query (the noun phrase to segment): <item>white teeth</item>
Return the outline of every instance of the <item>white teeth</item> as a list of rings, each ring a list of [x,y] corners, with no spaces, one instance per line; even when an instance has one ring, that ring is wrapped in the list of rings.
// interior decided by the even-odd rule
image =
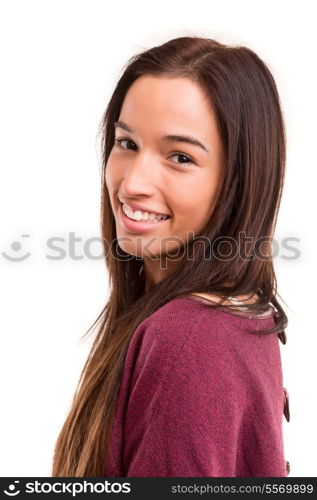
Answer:
[[[138,221],[140,221],[142,219],[142,215],[141,211],[138,210],[134,212],[132,216],[132,218]]]
[[[134,220],[138,221],[142,220],[148,222],[159,222],[160,220],[164,220],[168,218],[168,216],[161,215],[157,215],[153,213],[143,212],[137,209],[134,213],[131,208],[124,204],[123,205],[123,210],[126,215],[130,218]]]

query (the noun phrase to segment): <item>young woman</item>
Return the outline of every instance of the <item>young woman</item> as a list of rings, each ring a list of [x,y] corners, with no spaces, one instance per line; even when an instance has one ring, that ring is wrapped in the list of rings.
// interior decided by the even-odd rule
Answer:
[[[271,251],[271,246],[283,185],[285,165],[285,135],[281,108],[275,82],[266,64],[248,47],[228,46],[207,38],[181,37],[131,57],[114,91],[101,123],[103,160],[101,225],[105,257],[110,279],[110,296],[102,312],[87,333],[98,323],[98,332],[81,376],[71,409],[57,440],[52,476],[90,477],[157,476],[165,477],[286,476],[290,468],[284,457],[282,424],[284,415],[289,420],[288,395],[283,383],[279,341],[286,344],[287,317],[278,300]]]

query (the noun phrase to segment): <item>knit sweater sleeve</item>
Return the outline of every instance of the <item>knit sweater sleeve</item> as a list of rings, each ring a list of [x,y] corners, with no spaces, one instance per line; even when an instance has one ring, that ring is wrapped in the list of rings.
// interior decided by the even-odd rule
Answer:
[[[231,316],[214,314],[213,321],[207,320],[203,315],[186,323],[180,319],[177,323],[156,322],[150,326],[142,339],[133,377],[125,418],[125,463],[127,476],[142,477],[225,477],[248,476],[286,476],[282,437],[283,390],[279,371],[279,349],[276,335],[231,335],[223,319]],[[271,371],[269,375],[265,375],[267,369]]]

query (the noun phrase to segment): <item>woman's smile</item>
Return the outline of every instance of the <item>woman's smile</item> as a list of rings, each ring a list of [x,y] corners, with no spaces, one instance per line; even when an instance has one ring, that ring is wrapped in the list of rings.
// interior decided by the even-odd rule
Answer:
[[[129,217],[125,212],[122,203],[120,203],[119,212],[119,217],[123,227],[127,230],[136,233],[142,233],[152,231],[161,226],[169,221],[170,217],[166,219],[156,220],[135,220]]]

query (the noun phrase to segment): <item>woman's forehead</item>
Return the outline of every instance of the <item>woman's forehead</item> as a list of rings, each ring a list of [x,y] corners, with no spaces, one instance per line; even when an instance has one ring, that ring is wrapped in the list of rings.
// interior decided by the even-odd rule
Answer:
[[[121,110],[120,119],[126,123],[134,133],[153,133],[159,136],[182,134],[196,137],[208,150],[214,137],[218,134],[217,125],[214,113],[207,102],[204,94],[197,84],[186,78],[178,78],[154,77],[150,75],[143,75],[134,82],[126,94]]]

